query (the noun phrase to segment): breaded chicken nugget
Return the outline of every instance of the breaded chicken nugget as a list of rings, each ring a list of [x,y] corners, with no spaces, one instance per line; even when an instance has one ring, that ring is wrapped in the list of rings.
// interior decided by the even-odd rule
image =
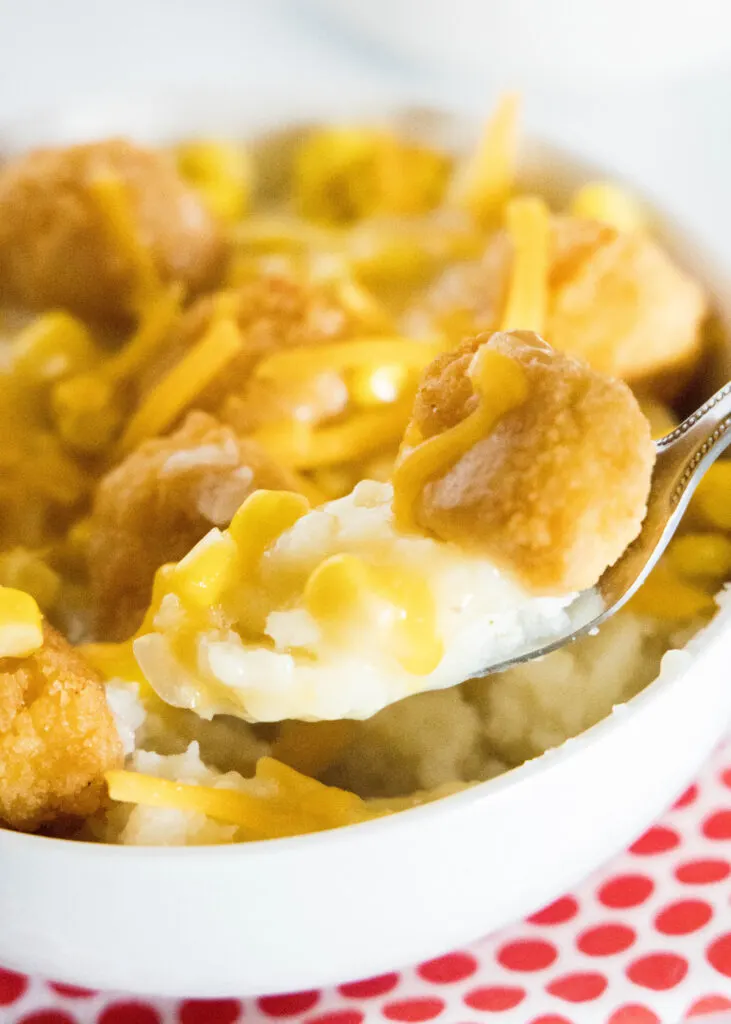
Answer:
[[[103,684],[93,668],[51,627],[45,626],[43,647],[28,657],[0,659],[0,819],[13,828],[28,831],[58,820],[87,817],[98,809],[105,793],[104,772],[122,764],[122,747],[111,712],[106,701]]]
[[[168,345],[164,347],[142,381],[141,391],[145,392],[170,370],[195,342],[201,338],[222,303],[238,324],[244,340],[242,351],[226,367],[195,399],[196,407],[218,413],[226,397],[233,394],[241,396],[254,366],[259,360],[280,349],[313,345],[343,339],[358,326],[358,318],[345,308],[332,284],[327,282],[307,282],[282,273],[262,272],[228,293],[203,297],[190,308]]]
[[[228,250],[222,231],[194,191],[180,177],[171,158],[120,139],[112,140],[60,149],[37,150],[7,165],[0,173],[0,292],[4,300],[32,308],[62,307],[92,319],[127,319],[133,312],[140,268],[134,254],[119,245],[95,188],[100,179],[120,184],[131,224],[143,249],[148,250],[153,269],[161,282],[180,281],[194,292],[217,283]]]
[[[255,488],[297,490],[299,480],[271,460],[255,442],[243,439],[206,413],[192,412],[178,430],[169,436],[146,441],[101,480],[95,495],[87,553],[91,584],[95,600],[97,632],[100,638],[122,640],[133,634],[140,624],[149,602],[155,570],[164,563],[181,559],[213,526],[226,527],[242,502]]]
[[[410,433],[427,440],[461,423],[481,402],[468,374],[476,352],[483,345],[517,362],[525,376],[526,398],[499,420],[492,431],[472,445],[441,474],[425,483],[413,511],[417,524],[441,538],[481,551],[535,592],[558,595],[591,587],[638,534],[645,512],[655,454],[648,423],[629,388],[556,351],[530,331],[481,335],[452,353],[441,356],[426,370],[417,396]]]
[[[557,216],[552,219],[552,249],[548,285],[548,304],[545,337],[558,350],[584,358],[596,369],[625,380],[638,390],[672,395],[683,384],[687,370],[697,362],[703,343],[701,328],[706,311],[706,298],[700,286],[676,265],[658,244],[643,233],[619,232],[609,226],[578,218]],[[450,268],[438,279],[411,315],[415,327],[424,329],[425,321],[457,340],[465,335],[498,328],[506,300],[512,261],[510,240],[500,231],[491,241],[481,261]]]

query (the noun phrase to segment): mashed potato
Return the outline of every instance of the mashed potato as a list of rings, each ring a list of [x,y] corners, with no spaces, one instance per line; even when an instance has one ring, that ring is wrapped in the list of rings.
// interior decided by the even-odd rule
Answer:
[[[135,641],[134,653],[147,679],[167,704],[191,708],[204,717],[225,713],[253,720],[367,718],[383,707],[412,694],[453,685],[546,639],[569,626],[568,609],[576,594],[536,598],[499,571],[493,563],[450,544],[419,535],[398,533],[393,526],[391,486],[365,480],[348,496],[307,513],[281,535],[261,559],[260,575],[270,597],[279,590],[280,602],[266,614],[261,641],[247,639],[252,616],[208,621],[201,629],[172,589],[163,597],[150,631]],[[230,610],[254,601],[243,578],[224,602]],[[329,580],[322,578],[325,566],[335,567]],[[387,574],[387,584],[380,590],[378,573]],[[219,539],[210,535],[201,551]]]

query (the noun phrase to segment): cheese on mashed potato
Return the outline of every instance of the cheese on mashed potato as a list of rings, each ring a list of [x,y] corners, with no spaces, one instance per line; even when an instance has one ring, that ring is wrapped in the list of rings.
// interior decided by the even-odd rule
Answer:
[[[144,674],[166,703],[192,709],[205,718],[222,712],[251,720],[367,718],[387,705],[415,693],[451,686],[552,636],[568,626],[568,608],[576,594],[536,598],[488,561],[453,544],[416,534],[399,533],[393,524],[391,485],[363,481],[350,495],[302,515],[261,554],[255,566],[229,584],[218,606],[202,610],[193,607],[171,571],[149,630],[135,641],[134,650]],[[202,560],[230,536],[213,530],[197,547]]]

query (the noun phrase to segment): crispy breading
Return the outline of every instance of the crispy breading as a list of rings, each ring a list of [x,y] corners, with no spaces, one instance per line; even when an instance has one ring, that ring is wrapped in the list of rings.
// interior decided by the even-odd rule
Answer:
[[[48,823],[90,816],[100,807],[105,793],[104,772],[122,764],[122,747],[111,712],[106,701],[103,683],[93,668],[52,627],[44,626],[44,646],[28,658],[0,658],[0,820],[14,828],[28,832]]]
[[[131,636],[140,624],[149,601],[155,570],[162,564],[179,559],[214,526],[226,527],[241,503],[255,488],[298,490],[298,479],[272,461],[255,442],[239,437],[234,430],[203,412],[192,412],[174,434],[145,442],[100,481],[94,501],[87,552],[98,638],[120,640]]]
[[[165,374],[204,333],[221,302],[226,303],[241,330],[244,341],[243,349],[207,387],[196,396],[195,407],[218,413],[226,397],[232,394],[242,395],[254,366],[260,359],[280,349],[314,345],[344,338],[356,328],[359,319],[344,308],[332,283],[307,282],[280,272],[262,272],[226,294],[201,297],[187,312],[176,331],[143,378],[140,389],[144,393]]]
[[[524,403],[506,413],[490,434],[478,442],[441,476],[425,485],[415,510],[418,524],[440,537],[481,551],[535,592],[560,594],[592,587],[606,567],[612,564],[639,532],[644,517],[655,455],[648,422],[628,386],[594,371],[584,363],[553,350],[529,331],[483,335],[469,341],[454,353],[438,358],[425,373],[415,404],[414,423],[425,439],[461,422],[477,404],[466,372],[477,349],[483,344],[518,361],[526,375],[528,396]]]
[[[120,138],[107,141],[58,149],[36,150],[8,164],[0,173],[0,291],[4,299],[25,307],[44,309],[59,307],[96,319],[124,319],[132,314],[135,268],[129,254],[122,254],[111,239],[103,210],[92,192],[91,183],[100,176],[114,176],[124,186],[134,224],[144,245],[149,247],[160,281],[181,280],[193,293],[219,281],[228,248],[220,225],[213,219],[196,193],[181,179],[170,156],[134,145]]]
[[[672,261],[658,244],[642,233],[621,233],[608,226],[572,217],[552,217],[552,249],[549,276],[549,292],[545,337],[560,351],[587,359],[595,369],[624,379],[639,391],[673,394],[685,381],[688,369],[697,362],[703,345],[702,324],[706,310],[706,299],[701,287]],[[466,335],[499,328],[510,278],[511,246],[505,231],[494,235],[480,261],[450,267],[433,285],[411,313],[412,322],[423,329],[425,321],[457,340]]]

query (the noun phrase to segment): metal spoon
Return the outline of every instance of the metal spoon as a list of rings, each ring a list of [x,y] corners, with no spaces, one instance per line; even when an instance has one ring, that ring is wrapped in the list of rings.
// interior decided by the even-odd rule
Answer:
[[[569,608],[570,625],[565,633],[552,636],[550,642],[541,647],[524,650],[499,663],[488,667],[476,675],[486,676],[541,657],[591,632],[620,609],[642,585],[671,540],[696,487],[711,465],[731,443],[731,382],[729,382],[674,430],[656,442],[656,457],[646,515],[640,534],[617,561],[605,571],[595,588],[581,595]]]

